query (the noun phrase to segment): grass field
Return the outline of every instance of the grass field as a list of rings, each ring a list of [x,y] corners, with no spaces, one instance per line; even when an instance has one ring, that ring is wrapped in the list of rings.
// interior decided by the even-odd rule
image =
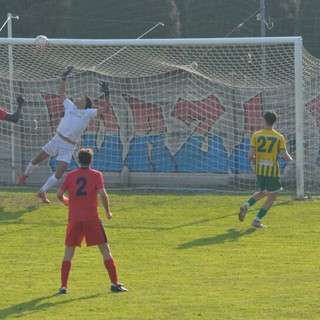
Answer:
[[[319,244],[319,198],[302,202],[293,200],[293,196],[281,196],[263,221],[269,228],[260,230],[249,227],[259,205],[250,209],[245,222],[239,223],[237,216],[238,206],[247,200],[247,195],[180,194],[176,193],[109,192],[112,210],[114,217],[112,221],[103,220],[110,240],[111,249],[117,264],[120,279],[130,291],[122,294],[111,294],[109,280],[98,249],[84,247],[76,250],[69,281],[68,295],[56,295],[60,282],[60,265],[64,250],[64,238],[67,215],[66,208],[55,199],[55,193],[49,194],[52,204],[43,206],[35,196],[35,190],[10,190],[0,189],[0,209],[1,267],[0,280],[1,286],[0,319],[42,319],[46,320],[57,319],[167,319],[320,319]]]

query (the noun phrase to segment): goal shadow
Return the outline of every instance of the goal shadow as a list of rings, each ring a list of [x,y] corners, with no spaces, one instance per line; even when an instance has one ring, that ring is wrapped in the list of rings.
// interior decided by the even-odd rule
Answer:
[[[227,242],[233,242],[237,241],[241,237],[249,235],[255,232],[256,230],[255,228],[251,227],[244,231],[245,232],[235,229],[230,229],[225,232],[225,233],[210,237],[195,239],[191,241],[184,243],[181,244],[176,248],[181,249],[188,249],[193,247],[197,247],[221,244]]]

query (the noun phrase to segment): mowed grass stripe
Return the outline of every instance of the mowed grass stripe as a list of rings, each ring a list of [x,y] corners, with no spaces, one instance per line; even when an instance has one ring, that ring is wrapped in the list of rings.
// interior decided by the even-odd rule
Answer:
[[[264,220],[268,228],[264,230],[253,229],[250,225],[258,209],[259,203],[250,209],[245,221],[240,223],[237,217],[238,207],[249,197],[244,195],[217,195],[206,193],[109,192],[114,219],[110,221],[101,215],[109,237],[111,249],[117,264],[120,279],[130,291],[126,294],[112,294],[107,274],[97,248],[87,248],[84,243],[82,248],[76,250],[70,275],[68,295],[54,295],[60,285],[60,265],[63,254],[67,209],[55,199],[55,193],[49,194],[51,205],[41,205],[33,190],[2,190],[0,192],[1,285],[3,293],[0,302],[0,319],[102,319],[115,317],[122,319],[319,319],[319,283],[317,279],[319,265],[318,198],[308,201],[295,201],[293,196],[280,196]]]

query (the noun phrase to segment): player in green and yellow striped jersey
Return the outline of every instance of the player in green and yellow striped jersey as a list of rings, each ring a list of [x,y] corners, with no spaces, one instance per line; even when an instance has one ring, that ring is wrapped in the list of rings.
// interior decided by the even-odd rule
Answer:
[[[278,156],[280,155],[288,162],[292,161],[291,155],[287,152],[285,139],[283,135],[282,135],[274,129],[274,124],[277,119],[277,114],[272,111],[268,111],[264,116],[265,124],[265,128],[253,133],[250,145],[249,158],[253,163],[258,185],[260,190],[254,194],[245,204],[240,207],[239,218],[240,221],[244,221],[248,209],[257,201],[267,196],[267,199],[260,209],[256,217],[252,222],[252,226],[259,228],[265,228],[266,226],[261,223],[261,220],[266,214],[273,204],[279,192],[282,188],[280,178],[280,168],[278,160]]]

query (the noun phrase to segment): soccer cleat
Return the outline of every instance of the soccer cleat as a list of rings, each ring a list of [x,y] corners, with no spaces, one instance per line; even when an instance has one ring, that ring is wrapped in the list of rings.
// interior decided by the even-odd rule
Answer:
[[[58,292],[58,294],[66,294],[67,292],[67,288],[65,287],[61,287]]]
[[[112,284],[111,285],[111,291],[114,292],[128,292],[128,290],[123,286],[124,285],[120,283],[116,285]]]
[[[37,194],[37,195],[42,201],[42,203],[47,204],[51,203],[50,202],[48,198],[46,196],[44,192],[39,191]]]
[[[240,210],[238,215],[239,219],[239,221],[243,222],[245,219],[246,214],[248,210],[246,205],[245,204],[241,206],[240,205]]]
[[[252,222],[252,226],[258,228],[266,228],[268,227],[260,222],[262,221],[254,220]]]
[[[27,179],[28,175],[23,174],[21,175],[17,178],[16,183],[17,185],[21,185],[24,184],[26,179]]]

